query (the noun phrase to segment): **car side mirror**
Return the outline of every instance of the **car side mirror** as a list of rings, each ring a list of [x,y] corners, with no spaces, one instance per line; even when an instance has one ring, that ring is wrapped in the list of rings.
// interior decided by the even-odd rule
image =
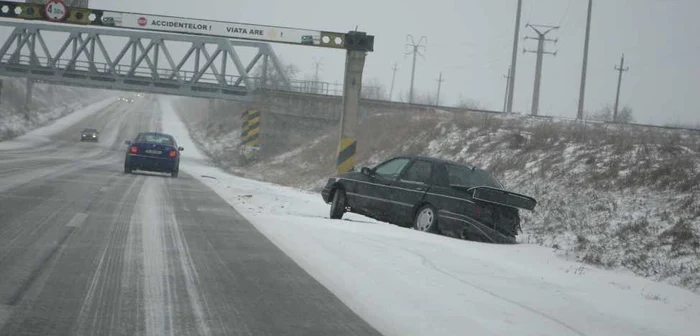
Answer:
[[[127,145],[131,145],[133,143],[129,140],[127,140],[123,142],[125,143],[123,144]]]
[[[184,148],[182,147],[178,147],[178,151],[184,151]]]
[[[361,170],[361,172],[363,175],[370,176],[374,174],[374,171],[371,169],[367,167],[362,167]]]

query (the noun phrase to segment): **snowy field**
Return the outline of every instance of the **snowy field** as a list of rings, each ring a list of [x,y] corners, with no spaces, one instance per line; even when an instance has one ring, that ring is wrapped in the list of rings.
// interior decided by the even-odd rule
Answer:
[[[700,296],[687,290],[635,276],[621,271],[608,271],[594,268],[563,258],[548,248],[531,245],[502,246],[468,242],[419,232],[373,221],[361,216],[349,215],[342,221],[328,219],[328,207],[317,194],[233,176],[209,165],[209,160],[196,149],[185,126],[174,111],[168,98],[161,98],[160,105],[163,110],[163,130],[174,135],[184,150],[180,169],[209,186],[309,273],[332,291],[354,311],[386,335],[600,335],[696,335],[700,327]]]

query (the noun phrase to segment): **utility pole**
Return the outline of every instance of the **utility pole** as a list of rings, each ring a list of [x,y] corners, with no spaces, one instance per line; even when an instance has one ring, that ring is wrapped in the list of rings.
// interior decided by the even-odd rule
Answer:
[[[413,61],[411,79],[410,85],[409,100],[409,104],[413,104],[414,92],[414,83],[415,75],[416,57],[417,55],[424,56],[420,52],[421,48],[425,52],[426,46],[422,44],[424,40],[427,44],[427,38],[424,36],[421,37],[417,44],[412,35],[408,35],[406,40],[410,40],[410,43],[407,42],[406,47],[410,47],[411,51],[406,53],[406,55],[413,54]]]
[[[508,74],[503,77],[506,78],[506,87],[504,101],[503,112],[505,113],[507,110],[507,104],[510,90],[511,67],[510,69],[509,67]]]
[[[320,93],[320,82],[319,71],[322,65],[322,60],[320,59],[314,59],[315,75],[313,79],[313,93]]]
[[[522,8],[522,0],[518,0],[516,15],[515,27],[515,31],[514,35],[512,55],[511,66],[511,72],[508,85],[509,91],[508,95],[507,110],[508,113],[512,113],[513,102],[514,98],[515,79],[517,60],[518,48],[518,44],[520,33],[519,31],[520,27],[521,16]]]
[[[394,65],[392,68],[393,71],[392,80],[390,91],[389,101],[392,101],[395,79],[398,68],[396,63],[394,63]]]
[[[616,122],[618,121],[618,113],[619,101],[621,85],[623,72],[625,72],[629,70],[629,68],[625,68],[624,65],[624,54],[622,54],[621,62],[619,67],[615,66],[615,70],[619,72],[618,82],[617,89],[615,104],[614,106],[613,121]]]
[[[580,90],[578,105],[577,118],[579,120],[583,120],[584,109],[585,93],[587,70],[589,48],[590,32],[592,9],[592,0],[589,0],[587,16],[587,21],[585,37],[584,48],[583,60]]]
[[[531,112],[532,115],[538,115],[539,111],[539,103],[541,82],[542,66],[544,53],[556,56],[557,52],[546,52],[544,49],[545,42],[553,42],[555,43],[559,40],[546,38],[546,35],[550,32],[559,28],[560,27],[554,26],[534,25],[528,24],[527,27],[529,27],[537,33],[538,37],[535,38],[531,37],[525,37],[525,39],[536,39],[538,42],[538,47],[537,51],[533,51],[524,49],[523,52],[526,53],[528,52],[537,54],[536,69]],[[537,28],[547,28],[543,31]]]
[[[441,86],[444,81],[442,77],[442,72],[440,72],[439,79],[437,79],[438,84],[436,101],[435,106],[439,106],[441,87]]]

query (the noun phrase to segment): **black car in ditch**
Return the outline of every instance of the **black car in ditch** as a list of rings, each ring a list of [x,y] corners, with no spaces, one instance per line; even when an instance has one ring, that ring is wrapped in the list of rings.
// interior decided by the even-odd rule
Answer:
[[[339,220],[345,212],[353,212],[379,220],[407,227],[413,226],[417,230],[438,233],[460,238],[479,241],[499,243],[515,243],[515,237],[520,229],[519,209],[533,210],[537,201],[530,197],[507,191],[493,175],[482,169],[435,158],[406,156],[393,158],[372,168],[363,167],[360,172],[350,172],[329,179],[322,192],[324,201],[331,204],[330,217]]]

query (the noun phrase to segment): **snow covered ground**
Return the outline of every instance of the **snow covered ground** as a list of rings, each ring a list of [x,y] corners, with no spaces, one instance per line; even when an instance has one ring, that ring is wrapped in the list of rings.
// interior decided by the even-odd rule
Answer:
[[[553,248],[561,255],[601,268],[629,270],[638,275],[684,287],[700,293],[700,155],[700,132],[650,129],[636,126],[594,123],[578,124],[566,121],[535,120],[520,116],[502,116],[471,114],[454,114],[442,111],[413,111],[409,118],[405,113],[388,112],[373,116],[361,124],[356,166],[372,166],[390,157],[409,154],[433,156],[476,165],[493,172],[512,190],[532,196],[539,201],[534,212],[523,211],[523,232],[518,238],[520,242]],[[243,164],[237,160],[234,137],[241,123],[221,113],[214,113],[201,103],[196,113],[187,113],[190,109],[180,109],[180,116],[185,119],[195,143],[219,166],[236,175],[307,190],[319,190],[332,175],[337,141],[337,127],[329,127],[323,137],[309,136],[304,145],[275,156],[265,157],[251,164]],[[213,130],[202,125],[217,125]]]
[[[0,102],[0,141],[17,137],[39,127],[47,125],[87,105],[94,103],[111,95],[109,91],[37,83],[34,87],[28,114],[23,110],[26,90],[24,79],[2,77],[2,79],[5,84]]]
[[[161,98],[163,129],[174,135],[185,149],[180,169],[208,185],[315,278],[332,291],[354,311],[386,335],[505,335],[696,335],[700,327],[700,296],[687,290],[635,276],[624,272],[597,269],[561,257],[550,249],[533,245],[500,246],[469,242],[413,231],[351,215],[341,221],[328,219],[328,208],[317,194],[233,176],[209,164],[209,159],[197,150],[185,126],[173,110],[168,98]]]
[[[95,114],[114,102],[117,98],[111,97],[75,110],[71,113],[45,126],[37,128],[22,135],[12,140],[0,142],[0,150],[18,149],[35,147],[38,145],[50,143],[49,137],[61,132],[89,116]]]

